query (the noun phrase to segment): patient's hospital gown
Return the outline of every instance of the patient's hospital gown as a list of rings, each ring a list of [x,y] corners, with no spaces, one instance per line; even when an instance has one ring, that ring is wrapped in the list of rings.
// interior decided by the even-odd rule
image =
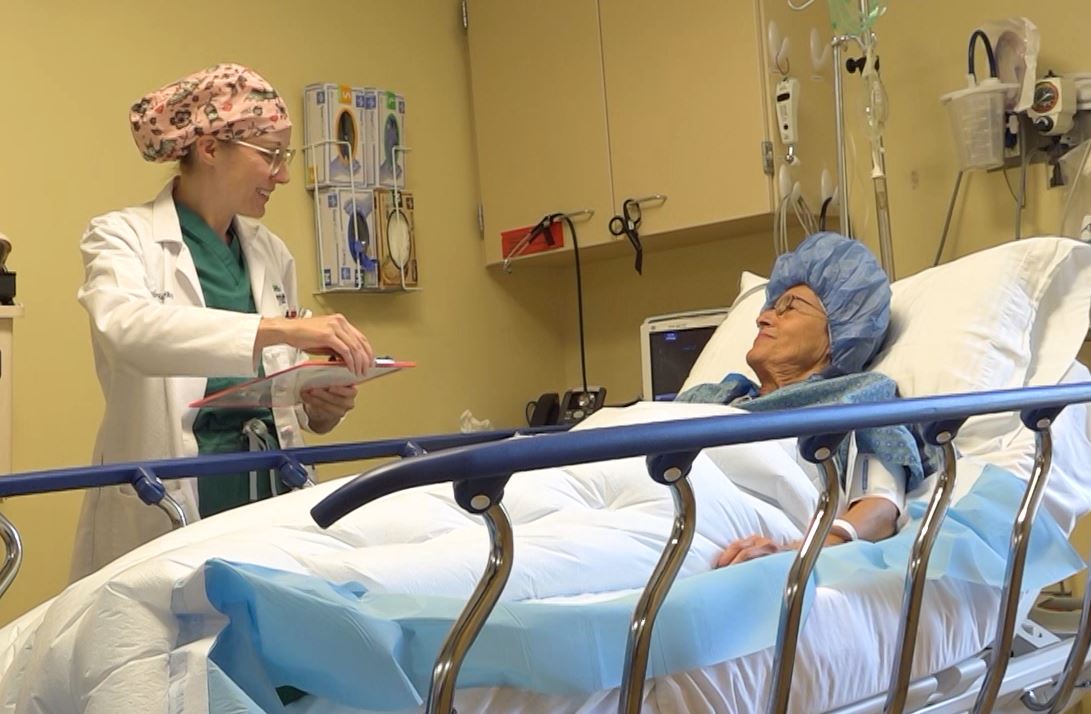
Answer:
[[[905,494],[918,488],[926,477],[936,471],[938,450],[925,443],[916,425],[910,427],[898,425],[855,430],[852,440],[858,455],[852,470],[844,468],[849,462],[849,440],[842,441],[836,458],[845,476],[842,485],[854,498],[879,495],[887,498],[903,511]],[[896,383],[891,378],[876,373],[862,373],[826,379],[816,375],[804,381],[786,386],[760,397],[758,387],[749,378],[737,373],[730,373],[720,382],[697,385],[679,394],[675,401],[729,404],[755,412],[825,405],[865,403],[898,398]]]

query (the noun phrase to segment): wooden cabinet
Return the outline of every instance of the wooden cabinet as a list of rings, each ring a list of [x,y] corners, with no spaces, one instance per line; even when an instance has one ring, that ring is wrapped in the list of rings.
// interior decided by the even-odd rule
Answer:
[[[594,209],[594,218],[579,226],[580,248],[625,241],[610,234],[606,225],[625,199],[663,193],[668,199],[643,210],[642,236],[677,234],[703,227],[705,236],[728,235],[743,224],[752,231],[756,218],[768,217],[777,203],[763,148],[771,141],[773,161],[782,164],[785,152],[779,144],[772,94],[779,76],[772,68],[766,46],[770,19],[790,38],[792,67],[809,102],[801,103],[800,122],[806,124],[799,151],[808,150],[805,160],[791,168],[792,177],[805,181],[808,200],[817,201],[818,177],[823,167],[833,170],[832,85],[810,71],[809,34],[812,27],[829,37],[828,21],[818,2],[807,13],[792,12],[782,0],[561,0],[468,0],[468,33],[487,264],[501,262],[500,231],[532,224],[548,212]]]
[[[659,0],[599,0],[612,177],[616,202],[658,193],[668,196],[664,204],[643,211],[642,233],[653,234],[724,222],[769,212],[769,182],[763,171],[761,146],[765,133],[756,12],[754,0],[684,0],[672,3]]]
[[[13,329],[15,319],[23,315],[23,306],[0,306],[0,474],[11,473],[12,463],[13,373]]]
[[[531,225],[548,212],[594,209],[594,222],[612,214],[613,201],[598,9],[595,0],[471,0],[468,5],[468,30],[479,177],[484,214],[486,262],[493,264],[502,261],[500,231]],[[603,237],[580,227],[580,247]]]

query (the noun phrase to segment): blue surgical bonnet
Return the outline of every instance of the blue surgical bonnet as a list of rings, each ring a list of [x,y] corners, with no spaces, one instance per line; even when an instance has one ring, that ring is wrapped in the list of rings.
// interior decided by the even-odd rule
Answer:
[[[782,294],[796,285],[805,284],[817,294],[827,314],[831,346],[831,363],[822,373],[826,378],[861,372],[879,350],[889,326],[891,294],[889,280],[872,252],[860,242],[832,232],[822,232],[808,236],[794,251],[778,256],[766,289],[767,300],[763,309],[769,309]]]

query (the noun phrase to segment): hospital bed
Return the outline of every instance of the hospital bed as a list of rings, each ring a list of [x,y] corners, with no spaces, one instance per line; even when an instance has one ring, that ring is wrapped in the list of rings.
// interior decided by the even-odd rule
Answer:
[[[363,585],[371,592],[422,598],[442,594],[461,603],[432,680],[419,691],[429,711],[463,711],[589,712],[766,711],[1040,711],[1063,705],[1085,669],[1088,623],[1079,621],[1079,634],[1055,638],[1026,618],[1037,588],[1025,588],[1039,562],[1027,557],[1030,522],[1052,521],[1063,532],[1090,507],[1091,422],[1082,403],[1091,400],[1091,374],[1074,360],[1073,326],[1087,328],[1091,263],[1086,250],[1062,241],[1027,245],[993,250],[955,267],[994,278],[1005,299],[985,290],[976,307],[949,294],[933,295],[932,279],[958,279],[953,268],[895,289],[895,347],[921,339],[952,339],[939,322],[918,333],[898,304],[925,312],[930,297],[971,319],[988,320],[987,348],[966,353],[951,344],[943,357],[965,378],[985,381],[953,389],[921,370],[922,356],[885,352],[880,361],[908,394],[948,393],[952,396],[750,415],[711,405],[649,405],[603,412],[571,432],[493,441],[507,433],[417,439],[28,474],[0,479],[0,496],[119,483],[139,484],[154,502],[165,479],[253,468],[275,468],[298,478],[301,465],[382,455],[409,456],[348,482],[327,483],[182,528],[110,564],[0,631],[0,703],[6,711],[260,711],[208,657],[225,617],[206,601],[213,573],[204,566],[213,557]],[[922,521],[935,525],[966,502],[990,464],[1023,477],[1015,525],[1007,521],[1000,587],[944,575],[927,578],[930,549],[944,536],[933,527],[910,532],[909,568],[814,585],[811,570],[848,545],[818,553],[836,507],[838,478],[827,456],[836,438],[854,428],[907,421],[932,423],[931,438],[945,447],[945,468],[917,498]],[[492,644],[486,620],[491,609],[536,600],[570,608],[614,597],[629,592],[636,601],[623,655],[608,687],[578,694],[484,682],[474,656]],[[715,551],[732,535],[807,533],[799,556],[792,555],[777,589],[785,591],[769,644],[736,657],[644,679],[643,671],[655,672],[670,636],[672,595],[700,579],[722,581],[744,565],[707,573]],[[737,364],[728,353],[742,339],[758,283],[747,277],[721,339],[710,342],[689,381]],[[825,489],[809,501],[797,492],[759,492],[779,474],[795,436],[804,455],[821,465]],[[286,705],[284,711],[340,712],[380,710],[314,695]],[[0,584],[8,583],[18,565],[14,529],[3,532],[11,554]],[[739,610],[730,625],[742,629],[747,611]]]

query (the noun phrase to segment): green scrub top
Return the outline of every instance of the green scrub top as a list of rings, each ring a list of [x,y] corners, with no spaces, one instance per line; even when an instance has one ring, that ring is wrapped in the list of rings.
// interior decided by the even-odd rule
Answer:
[[[257,312],[244,255],[233,227],[229,231],[228,244],[196,213],[176,200],[175,205],[179,218],[183,239],[191,253],[207,307],[253,314]],[[264,422],[273,441],[280,446],[271,409],[200,408],[193,427],[200,455],[249,451],[249,440],[242,430],[247,421],[256,418]],[[250,472],[201,478],[198,482],[199,512],[203,518],[250,502]],[[241,377],[208,379],[205,397],[246,380]],[[263,500],[273,495],[268,471],[257,472],[257,497]],[[276,494],[288,490],[276,479]]]

